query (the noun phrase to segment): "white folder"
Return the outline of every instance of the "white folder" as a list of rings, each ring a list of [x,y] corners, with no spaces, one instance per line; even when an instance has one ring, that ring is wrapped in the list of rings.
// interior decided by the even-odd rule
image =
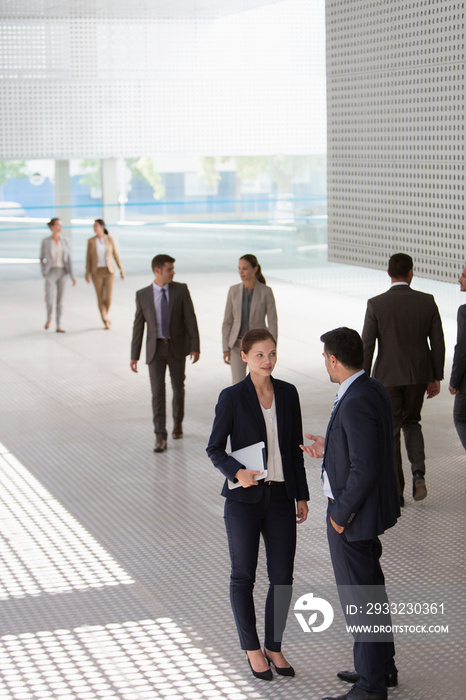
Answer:
[[[265,447],[265,443],[262,441],[232,452],[228,455],[233,457],[248,470],[259,470],[263,472],[261,475],[255,475],[254,478],[257,481],[266,477],[268,473],[266,468]],[[241,486],[240,482],[233,483],[228,479],[228,489],[235,489]]]

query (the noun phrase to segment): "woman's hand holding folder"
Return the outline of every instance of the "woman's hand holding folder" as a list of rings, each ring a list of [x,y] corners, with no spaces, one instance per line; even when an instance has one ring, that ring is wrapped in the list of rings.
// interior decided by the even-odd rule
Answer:
[[[257,486],[258,482],[253,478],[257,475],[263,475],[265,472],[258,470],[254,470],[242,468],[235,474],[235,478],[239,481],[242,487],[245,488],[252,486]]]

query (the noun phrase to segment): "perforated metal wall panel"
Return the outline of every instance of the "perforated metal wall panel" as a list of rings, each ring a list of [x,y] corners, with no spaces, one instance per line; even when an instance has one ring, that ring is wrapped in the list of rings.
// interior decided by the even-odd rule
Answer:
[[[238,3],[236,14],[222,15],[221,7],[232,13],[232,0],[215,3],[218,17],[188,16],[203,4],[186,2],[183,16],[180,2],[174,3],[180,17],[154,17],[158,3],[144,15],[144,2],[135,4],[142,14],[115,17],[112,2],[98,4],[99,12],[86,14],[86,3],[57,2],[57,15],[46,2],[43,12],[34,14],[34,3],[19,2],[25,13],[12,16],[15,5],[9,2],[0,13],[0,94],[3,127],[0,133],[0,152],[3,159],[137,156],[143,154],[228,154],[325,153],[326,141],[325,89],[325,25],[324,0],[287,0],[245,10],[245,2]]]
[[[413,255],[416,275],[454,282],[465,260],[465,212],[464,208],[465,162],[464,122],[465,118],[465,3],[445,0],[358,0],[327,0],[327,55],[329,260],[386,269],[389,256],[398,251]]]

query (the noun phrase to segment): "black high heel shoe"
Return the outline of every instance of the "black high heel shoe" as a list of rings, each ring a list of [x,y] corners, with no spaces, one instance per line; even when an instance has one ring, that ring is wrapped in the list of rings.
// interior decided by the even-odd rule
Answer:
[[[250,668],[254,677],[258,678],[262,680],[272,681],[273,679],[273,674],[270,668],[267,670],[262,672],[258,672],[254,670],[252,666],[246,651],[246,653],[247,657]]]
[[[266,649],[264,647],[264,654],[265,658],[269,665],[273,664],[278,675],[291,677],[295,677],[295,672],[292,666],[284,667],[278,667],[268,656]]]

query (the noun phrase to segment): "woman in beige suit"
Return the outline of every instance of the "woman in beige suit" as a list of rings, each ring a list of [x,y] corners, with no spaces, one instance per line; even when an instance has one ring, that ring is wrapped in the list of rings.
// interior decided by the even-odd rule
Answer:
[[[240,350],[241,339],[248,329],[267,328],[276,340],[278,331],[276,306],[272,289],[266,285],[266,280],[262,274],[260,265],[256,257],[251,254],[246,254],[239,259],[238,270],[242,283],[231,286],[228,293],[222,329],[223,357],[225,363],[231,366],[233,385],[245,378],[247,366],[241,359]]]
[[[124,273],[114,241],[108,234],[105,223],[102,219],[96,219],[94,223],[94,231],[96,235],[88,240],[86,263],[86,270],[85,279],[88,284],[91,276],[96,291],[99,310],[106,329],[110,329],[112,323],[108,318],[108,312],[111,305],[115,271],[114,259],[120,271],[121,279],[124,279]]]

